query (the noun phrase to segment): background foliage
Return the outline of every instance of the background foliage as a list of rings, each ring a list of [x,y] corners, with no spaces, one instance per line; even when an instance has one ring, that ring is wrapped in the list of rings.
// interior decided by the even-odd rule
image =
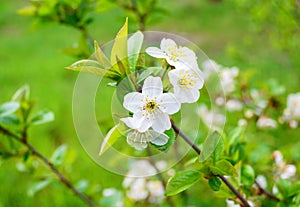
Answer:
[[[286,86],[286,94],[299,91],[300,74],[299,70],[300,60],[298,55],[299,41],[299,2],[295,0],[279,1],[252,1],[248,0],[200,1],[193,0],[183,1],[137,1],[136,6],[128,1],[96,1],[92,0],[64,1],[49,0],[28,2],[20,0],[14,1],[1,1],[0,6],[0,59],[1,74],[0,79],[1,89],[0,104],[8,101],[16,90],[26,83],[31,86],[31,97],[36,104],[33,113],[47,108],[54,112],[56,121],[29,129],[29,141],[47,157],[54,157],[53,152],[60,146],[60,150],[67,146],[63,165],[58,167],[78,186],[100,200],[101,190],[108,187],[121,188],[123,177],[107,172],[91,161],[78,142],[73,126],[71,113],[73,85],[77,74],[62,69],[80,58],[89,56],[92,49],[91,39],[97,39],[101,44],[113,38],[123,23],[126,15],[131,23],[130,32],[140,29],[156,30],[177,33],[198,44],[209,57],[225,65],[236,65],[244,72],[249,71],[255,76],[248,84],[253,87],[265,85],[265,80],[271,77],[278,80],[278,84]],[[0,206],[79,206],[83,203],[58,182],[53,182],[46,188],[34,194],[40,188],[35,185],[51,174],[41,163],[31,158],[23,162],[24,157],[12,154],[0,158]],[[300,157],[298,151],[300,144],[298,140],[299,129],[287,130],[281,129],[268,133],[257,131],[250,136],[251,140],[246,151],[249,155],[250,162],[261,171],[271,158],[271,152],[279,148],[290,163],[298,164]],[[210,206],[212,201],[221,206],[226,206],[222,199],[218,200],[206,184],[199,185],[188,192],[190,196],[188,202],[192,205]],[[112,123],[108,120],[99,118],[98,122],[104,130],[108,130]],[[102,104],[97,108],[98,114],[106,111]],[[259,159],[262,153],[269,159]],[[205,197],[199,196],[202,192],[208,192]],[[235,117],[229,119],[229,124],[234,122]],[[0,139],[5,141],[6,137],[1,135]],[[6,147],[1,145],[1,152]],[[18,149],[19,145],[11,147]],[[105,182],[108,178],[111,182]]]

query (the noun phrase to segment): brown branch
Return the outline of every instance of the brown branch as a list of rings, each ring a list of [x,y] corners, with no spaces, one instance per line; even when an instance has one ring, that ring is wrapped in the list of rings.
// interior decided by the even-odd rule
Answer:
[[[255,180],[255,184],[258,188],[260,192],[260,193],[265,195],[269,198],[278,202],[282,201],[277,197],[265,189]]]
[[[218,176],[227,186],[237,197],[240,200],[244,207],[250,207],[249,203],[247,201],[235,188],[224,176],[220,175],[215,175]],[[196,153],[200,155],[201,154],[201,150],[182,132],[178,126],[177,127],[173,121],[171,121],[172,125],[172,127],[176,133],[180,135],[196,152]]]
[[[33,155],[40,159],[43,163],[47,165],[50,169],[67,188],[68,188],[77,196],[83,201],[90,207],[94,207],[95,205],[93,201],[85,195],[76,189],[71,183],[53,164],[30,144],[27,141],[27,137],[26,133],[22,133],[22,136],[18,136],[18,135],[0,126],[0,133],[1,133],[10,137],[26,146],[30,151],[32,155]]]

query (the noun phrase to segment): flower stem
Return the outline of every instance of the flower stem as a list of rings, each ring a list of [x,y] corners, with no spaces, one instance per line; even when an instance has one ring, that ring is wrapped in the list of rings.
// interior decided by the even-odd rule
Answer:
[[[225,184],[237,197],[240,200],[244,207],[250,207],[249,203],[247,201],[238,191],[225,177],[221,175],[217,175]],[[196,152],[199,156],[201,154],[201,150],[190,140],[188,136],[183,133],[177,125],[171,120],[172,126],[172,127],[176,133],[182,137]]]
[[[75,188],[71,183],[49,160],[38,151],[32,145],[27,142],[27,134],[22,132],[22,136],[18,136],[18,135],[0,126],[0,133],[1,133],[10,137],[26,146],[31,153],[33,155],[40,159],[43,163],[47,165],[50,169],[66,187],[70,189],[74,194],[87,204],[87,206],[92,207],[96,206],[92,200],[82,193]]]

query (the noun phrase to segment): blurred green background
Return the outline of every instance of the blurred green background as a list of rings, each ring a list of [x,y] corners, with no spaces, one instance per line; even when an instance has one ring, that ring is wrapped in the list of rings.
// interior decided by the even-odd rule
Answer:
[[[67,144],[70,155],[68,166],[61,169],[72,180],[76,182],[83,178],[96,185],[95,188],[116,187],[121,185],[123,177],[111,173],[96,165],[87,155],[79,143],[72,123],[72,93],[77,74],[63,69],[79,59],[66,54],[62,50],[73,45],[80,36],[80,32],[74,28],[53,23],[33,25],[34,18],[18,15],[16,11],[29,3],[23,0],[5,1],[1,0],[0,5],[0,103],[9,100],[14,91],[25,84],[29,84],[31,88],[31,97],[38,103],[35,110],[47,108],[55,113],[55,121],[46,125],[38,126],[30,130],[29,141],[46,156],[50,157],[55,148],[63,143]],[[293,17],[285,16],[286,8],[283,3],[281,9],[271,11],[275,1],[269,4],[258,3],[251,5],[250,1],[232,1],[226,0],[222,1],[196,0],[178,1],[164,0],[159,3],[160,7],[164,8],[163,14],[156,17],[147,25],[146,29],[168,32],[178,34],[197,44],[209,57],[227,66],[237,66],[242,70],[255,70],[255,82],[250,83],[254,86],[258,85],[266,79],[272,77],[276,79],[287,88],[287,92],[294,92],[299,89],[300,78],[299,73],[300,60],[298,51],[299,47],[298,40],[300,36],[291,29],[298,26],[287,24]],[[0,206],[80,206],[84,204],[70,192],[59,184],[54,184],[32,197],[27,196],[27,190],[35,178],[39,179],[41,172],[30,172],[24,173],[16,170],[16,162],[22,162],[21,158],[0,160]],[[114,38],[115,34],[123,24],[127,14],[121,9],[117,7],[103,12],[94,12],[89,15],[95,19],[88,27],[91,36],[102,44]],[[211,201],[216,206],[225,206],[225,201],[216,199],[213,193],[208,188],[206,183],[197,190],[191,191],[192,198],[190,202],[191,206],[212,206]],[[138,28],[137,23],[129,19],[129,29],[132,33]],[[283,15],[282,19],[276,20],[277,15]],[[275,141],[275,147],[281,143]],[[108,129],[110,125],[104,126]],[[284,29],[285,33],[281,34]]]

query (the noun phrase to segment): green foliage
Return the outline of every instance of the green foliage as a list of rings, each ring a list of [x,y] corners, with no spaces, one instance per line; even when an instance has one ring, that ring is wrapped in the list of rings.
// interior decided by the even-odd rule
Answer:
[[[143,33],[139,32],[134,33],[128,40],[128,58],[130,69],[131,72],[135,72],[136,67],[138,62],[138,60],[140,56],[141,49],[143,42],[144,37]]]
[[[200,156],[200,162],[203,162],[210,158],[214,161],[212,162],[215,163],[219,160],[220,156],[222,153],[224,144],[223,140],[221,136],[218,132],[214,131],[210,136],[208,136],[203,145],[203,149]]]
[[[215,165],[210,167],[212,173],[216,175],[222,175],[233,176],[237,176],[237,172],[233,165],[228,161],[224,159],[222,160],[220,160],[215,163]]]
[[[198,171],[194,170],[184,170],[186,171],[182,171],[178,172],[168,181],[166,189],[166,196],[170,196],[175,195],[187,189],[193,185],[197,182],[198,182],[201,177],[201,175]]]
[[[121,124],[117,124],[117,125],[110,129],[110,130],[107,134],[102,143],[101,146],[100,150],[99,155],[101,155],[110,147],[118,140],[124,136],[120,131],[121,129]]]
[[[296,0],[287,0],[283,1],[277,0],[263,1],[241,0],[229,0],[234,2],[241,10],[245,14],[252,20],[252,25],[256,31],[263,32],[267,33],[272,45],[276,48],[293,51],[296,52],[299,44],[299,38],[300,33],[299,26],[300,14],[299,9],[300,7]]]
[[[42,110],[44,111],[40,111],[36,114],[29,120],[29,124],[32,125],[38,125],[53,121],[54,119],[54,114],[53,112],[46,110]]]
[[[249,165],[242,165],[241,168],[241,183],[244,185],[248,186],[252,186],[254,184],[255,178],[255,173],[253,168]]]
[[[212,177],[208,179],[208,183],[210,187],[213,191],[219,191],[220,188],[222,183],[220,179],[217,177]]]
[[[59,166],[62,165],[63,162],[67,151],[67,146],[64,144],[63,144],[59,146],[53,153],[50,160],[51,160],[51,161],[55,166]]]
[[[52,179],[44,179],[46,180],[39,181],[35,183],[32,184],[29,188],[27,192],[28,195],[32,197],[38,192],[42,190],[48,186],[52,181]]]
[[[165,134],[169,137],[168,142],[164,145],[159,146],[152,143],[151,143],[154,147],[155,145],[155,148],[163,152],[167,152],[169,148],[173,145],[176,139],[176,135],[174,130],[172,128],[168,130],[163,133]]]

